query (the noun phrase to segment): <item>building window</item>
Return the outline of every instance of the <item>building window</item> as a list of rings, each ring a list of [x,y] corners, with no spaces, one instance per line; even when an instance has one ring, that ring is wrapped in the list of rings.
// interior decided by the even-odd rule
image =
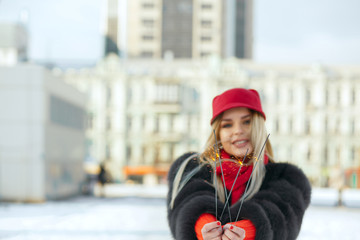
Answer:
[[[200,56],[202,57],[206,57],[210,55],[210,53],[208,52],[200,52]]]
[[[201,5],[201,9],[204,10],[211,10],[212,8],[212,4],[205,3]]]
[[[353,88],[351,92],[351,100],[352,104],[355,104],[356,102],[356,90]]]
[[[304,133],[306,134],[310,134],[310,121],[307,119],[305,119],[304,128]]]
[[[180,90],[178,85],[172,84],[168,84],[164,83],[162,84],[157,84],[156,87],[156,97],[155,99],[156,103],[178,103],[179,101],[179,92]]]
[[[280,92],[278,87],[276,87],[275,90],[275,100],[278,105],[280,102]]]
[[[111,33],[117,32],[118,26],[118,22],[117,18],[111,17],[113,18],[108,18],[107,24],[108,26],[108,31],[111,32]],[[115,37],[112,33],[111,35],[110,37],[115,40],[116,40],[116,34]]]
[[[154,56],[154,53],[151,51],[142,51],[141,53],[141,57],[148,58],[150,58]]]
[[[306,159],[308,163],[311,162],[311,159],[312,153],[309,145],[309,148],[307,150],[307,155]]]
[[[142,115],[141,120],[141,125],[143,129],[146,129],[146,116],[144,115]]]
[[[111,102],[112,98],[112,90],[110,85],[107,85],[106,88],[106,105],[109,106]]]
[[[210,36],[201,36],[201,41],[206,42],[208,42],[212,40],[212,37]]]
[[[339,119],[335,119],[334,133],[341,133],[340,130],[340,124],[339,126],[340,120]]]
[[[154,40],[154,36],[150,35],[143,35],[142,38],[144,41],[150,41]]]
[[[169,120],[169,128],[170,132],[174,132],[174,123],[175,115],[173,114],[171,114]]]
[[[169,161],[171,162],[174,158],[174,154],[175,150],[174,152],[175,146],[175,144],[170,144],[170,148],[169,153],[170,156]]]
[[[326,145],[324,148],[324,159],[323,157],[324,161],[326,161],[327,164],[328,160],[328,148]]]
[[[152,19],[143,19],[142,22],[143,26],[148,27],[154,27],[155,23],[156,22]]]
[[[147,156],[147,147],[146,146],[142,146],[141,151],[142,156]],[[144,164],[145,162],[145,157],[141,158]]]
[[[108,142],[105,147],[105,158],[107,159],[111,159],[111,146]]]
[[[342,150],[340,146],[339,145],[336,149],[336,160],[338,163],[339,159],[341,159],[341,154]]]
[[[337,104],[340,105],[341,105],[341,89],[340,88],[338,89],[336,95],[337,93]]]
[[[177,12],[181,13],[182,14],[187,14],[192,13],[192,3],[188,1],[187,2],[185,1],[178,1],[179,3],[177,5]]]
[[[52,122],[63,126],[72,128],[77,129],[84,129],[85,121],[85,113],[83,109],[69,102],[55,96],[50,96],[50,121]]]
[[[354,167],[355,165],[356,167],[357,159],[357,152],[355,146],[352,146],[351,149],[351,159]]]
[[[131,161],[132,153],[132,149],[130,145],[127,145],[126,150],[126,165],[129,165]]]
[[[326,145],[323,150],[324,151],[323,153],[324,155],[322,159],[324,160],[321,161],[321,165],[323,166],[327,166],[329,161],[328,157],[329,157],[328,151],[328,147]]]
[[[353,118],[351,121],[351,127],[350,125],[351,130],[350,128],[351,135],[355,136],[356,134],[356,130],[355,121]]]
[[[261,101],[265,103],[267,100],[267,98],[265,97],[267,97],[263,90],[260,90],[259,88],[258,92],[260,96],[260,99],[263,100]],[[236,70],[237,69],[232,69],[232,72],[235,72]]]
[[[329,124],[327,116],[325,119],[324,126],[324,130],[325,134],[328,134],[329,132]]]
[[[88,129],[92,129],[94,125],[94,115],[93,113],[89,113],[87,119],[87,127]]]
[[[211,28],[212,26],[212,21],[210,20],[201,20],[201,27],[206,28]]]
[[[130,87],[128,87],[126,92],[127,98],[128,103],[131,103],[133,99],[132,98],[133,94],[132,93],[132,88]]]
[[[294,93],[292,88],[290,88],[289,91],[289,102],[291,105],[294,101]]]
[[[293,129],[293,120],[291,119],[289,119],[289,133],[292,133]]]
[[[276,119],[275,122],[275,132],[278,133],[279,131],[279,119]]]
[[[292,159],[293,158],[293,154],[292,147],[291,145],[289,146],[288,147],[288,159]]]
[[[106,130],[111,130],[111,119],[108,115],[106,118]]]
[[[127,130],[130,131],[131,131],[132,125],[132,118],[131,117],[127,117],[127,121],[126,126],[127,124]]]
[[[154,8],[155,4],[154,6],[154,3],[143,3],[142,6],[144,9],[150,9]]]
[[[305,91],[305,100],[307,105],[309,105],[311,102],[311,90],[308,88],[306,88]]]
[[[191,118],[189,115],[187,118],[187,131],[191,131],[192,129],[191,130],[192,123]]]
[[[330,101],[329,100],[329,89],[326,89],[325,92],[325,104],[328,105]]]
[[[158,118],[160,118],[159,115],[156,115],[155,120],[155,125],[154,132],[157,133],[159,132],[160,119]]]

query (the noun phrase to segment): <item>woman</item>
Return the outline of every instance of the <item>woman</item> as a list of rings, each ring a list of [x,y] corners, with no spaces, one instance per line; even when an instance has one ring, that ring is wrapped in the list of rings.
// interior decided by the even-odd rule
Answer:
[[[235,240],[240,239],[265,239],[283,240],[296,239],[300,230],[304,213],[310,202],[311,187],[307,178],[299,168],[287,163],[274,163],[271,145],[265,127],[265,121],[266,117],[262,109],[259,95],[256,90],[237,88],[228,90],[213,99],[213,116],[211,120],[211,124],[214,130],[209,137],[205,151],[201,153],[186,153],[174,162],[168,174],[169,190],[167,201],[168,205],[168,219],[171,231],[176,240],[207,239]],[[265,151],[261,150],[265,145]]]

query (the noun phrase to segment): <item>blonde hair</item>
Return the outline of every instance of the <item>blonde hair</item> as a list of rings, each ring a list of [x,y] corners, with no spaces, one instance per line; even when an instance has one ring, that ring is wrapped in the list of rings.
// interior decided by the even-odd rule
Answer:
[[[247,191],[243,194],[242,198],[245,200],[252,198],[259,190],[265,175],[265,169],[264,158],[265,152],[270,162],[274,162],[273,157],[272,145],[268,139],[266,143],[265,150],[261,151],[262,148],[267,138],[267,133],[264,118],[258,113],[252,110],[251,131],[251,142],[254,149],[252,155],[257,157],[253,159],[247,164],[254,164],[258,158],[255,168],[254,166],[250,183]],[[219,138],[220,128],[220,124],[223,114],[220,114],[213,122],[212,127],[215,132],[215,137],[213,131],[210,135],[206,143],[204,151],[200,154],[191,155],[183,162],[178,171],[173,182],[172,197],[170,207],[172,208],[177,194],[187,182],[203,165],[208,164],[213,168],[213,172],[216,171],[214,161],[207,150],[214,149],[216,142]],[[221,202],[225,203],[225,191],[221,176],[217,176],[213,178],[212,183],[214,187],[216,186],[218,197]],[[200,166],[198,169],[195,169],[185,176],[184,180],[180,183],[183,173],[188,162],[196,156],[198,157]]]

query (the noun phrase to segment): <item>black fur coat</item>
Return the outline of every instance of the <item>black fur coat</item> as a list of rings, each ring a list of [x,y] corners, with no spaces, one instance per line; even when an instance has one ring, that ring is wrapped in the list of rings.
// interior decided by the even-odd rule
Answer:
[[[289,240],[296,239],[299,233],[304,213],[310,202],[311,188],[308,180],[301,170],[293,165],[285,163],[268,163],[266,166],[266,174],[259,192],[254,195],[250,200],[244,201],[240,214],[239,220],[244,219],[249,219],[256,226],[256,240]],[[175,176],[182,162],[187,158],[193,154],[188,152],[175,161],[170,169],[168,177],[169,185],[169,191],[167,199],[168,213],[168,220],[173,237],[177,240],[197,240],[194,228],[196,222],[200,215],[204,213],[210,213],[215,215],[215,190],[210,183],[213,175],[210,166],[204,165],[186,184],[177,195],[172,210],[170,207],[172,187]],[[185,175],[195,168],[199,166],[198,160],[195,156],[187,165],[184,174]],[[240,201],[230,207],[233,222],[238,212]],[[223,225],[229,222],[229,215],[227,210],[221,220]],[[222,211],[223,207],[222,203],[218,201],[218,213]]]

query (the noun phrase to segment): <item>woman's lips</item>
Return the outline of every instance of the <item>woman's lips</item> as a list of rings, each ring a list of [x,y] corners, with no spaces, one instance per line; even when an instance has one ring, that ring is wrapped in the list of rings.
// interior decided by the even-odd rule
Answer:
[[[249,141],[247,140],[235,140],[237,141],[233,141],[232,143],[235,147],[240,148],[245,147]]]

